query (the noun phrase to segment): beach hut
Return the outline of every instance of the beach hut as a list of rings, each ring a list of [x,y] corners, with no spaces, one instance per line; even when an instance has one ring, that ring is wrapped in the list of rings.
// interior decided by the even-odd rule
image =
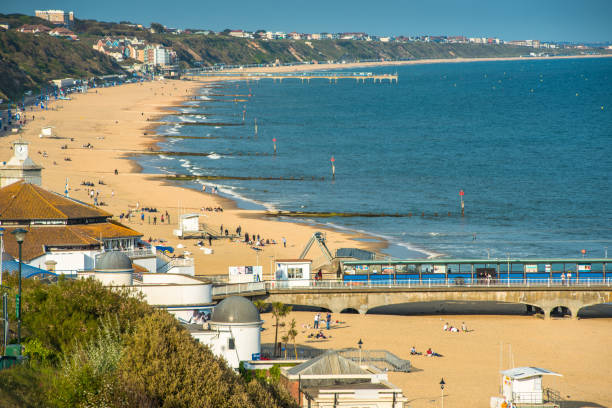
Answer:
[[[311,277],[311,268],[312,260],[306,259],[279,259],[275,261],[276,267],[275,277],[276,283],[280,286],[286,286],[290,287],[297,286],[309,286]]]
[[[174,230],[174,234],[181,239],[186,238],[195,234],[199,233],[199,214],[193,213],[191,214],[182,214],[179,218],[179,229]]]
[[[542,376],[547,375],[561,376],[562,375],[541,368],[533,367],[519,367],[501,371],[503,383],[502,393],[505,400],[517,404],[521,404],[525,403],[532,404],[543,404],[547,402],[555,402],[550,400],[558,393],[543,389],[542,384]]]

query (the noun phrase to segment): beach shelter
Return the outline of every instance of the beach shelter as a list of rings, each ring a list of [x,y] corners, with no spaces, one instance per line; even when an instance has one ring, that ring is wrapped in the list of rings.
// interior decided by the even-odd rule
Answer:
[[[501,371],[503,382],[502,392],[505,399],[514,403],[521,403],[542,404],[544,399],[543,397],[542,378],[545,375],[563,376],[561,374],[555,373],[542,368],[532,367],[519,367]]]

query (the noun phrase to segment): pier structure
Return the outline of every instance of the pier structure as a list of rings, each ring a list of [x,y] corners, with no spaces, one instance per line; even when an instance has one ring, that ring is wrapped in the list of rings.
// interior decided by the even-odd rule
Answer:
[[[609,272],[612,261],[608,258],[588,259],[438,259],[347,261],[341,262],[342,274],[337,279],[297,281],[285,280],[269,280],[251,283],[219,285],[213,289],[213,299],[217,300],[238,293],[243,296],[264,299],[268,302],[282,302],[287,304],[319,307],[334,313],[349,312],[364,314],[383,306],[429,302],[490,302],[526,305],[527,312],[539,312],[546,320],[556,311],[575,319],[581,310],[588,307],[612,302],[612,277]]]
[[[296,79],[310,84],[310,80],[319,79],[326,79],[331,83],[336,83],[342,79],[350,79],[364,83],[370,80],[374,83],[381,83],[387,81],[390,83],[398,82],[398,74],[375,74],[371,72],[319,72],[297,73],[259,73],[251,72],[247,73],[235,72],[229,72],[225,73],[219,72],[210,73],[206,72],[194,72],[187,75],[195,78],[200,77],[204,77],[208,79],[225,79],[230,78],[238,80],[253,81],[258,81],[264,79],[271,79],[280,83],[284,80],[291,79]]]

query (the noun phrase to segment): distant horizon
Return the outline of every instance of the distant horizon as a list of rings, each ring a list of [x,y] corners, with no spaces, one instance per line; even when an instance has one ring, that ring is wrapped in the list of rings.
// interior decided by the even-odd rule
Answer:
[[[148,27],[153,22],[172,28],[210,30],[218,32],[228,29],[240,29],[253,32],[259,30],[306,33],[321,33],[362,32],[378,36],[413,36],[430,35],[499,38],[506,41],[519,40],[537,40],[545,42],[586,43],[609,44],[612,40],[612,25],[608,22],[612,13],[612,0],[586,0],[582,2],[567,0],[551,0],[480,3],[474,0],[465,0],[460,3],[454,0],[441,0],[435,4],[412,1],[391,0],[374,5],[364,0],[341,0],[328,4],[313,1],[299,5],[254,3],[246,0],[236,0],[231,3],[208,6],[195,0],[184,0],[179,7],[166,7],[166,3],[151,1],[120,2],[116,0],[108,0],[101,11],[95,3],[83,3],[77,0],[60,0],[52,1],[34,0],[28,1],[6,0],[0,9],[0,13],[7,14],[18,13],[34,16],[34,10],[60,9],[66,11],[74,11],[75,18],[112,22],[128,21]]]

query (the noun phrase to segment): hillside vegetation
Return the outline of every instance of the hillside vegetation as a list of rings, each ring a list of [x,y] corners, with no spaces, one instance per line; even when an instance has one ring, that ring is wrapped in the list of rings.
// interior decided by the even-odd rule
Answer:
[[[0,371],[0,407],[40,407],[61,408],[84,407],[160,407],[185,408],[194,407],[297,408],[291,398],[276,382],[252,380],[247,382],[218,358],[205,346],[198,343],[168,312],[155,310],[125,290],[110,290],[94,280],[61,280],[54,285],[24,279],[22,340],[29,363]],[[13,277],[4,283],[9,287],[9,298],[15,300],[17,280]],[[16,316],[13,301],[10,306],[11,330],[14,336]]]
[[[83,78],[119,72],[123,71],[120,66],[109,57],[94,50],[87,44],[54,37],[44,34],[37,35],[27,34],[11,31],[0,31],[0,99],[18,98],[27,90],[38,91],[47,86],[50,80],[68,77]]]

